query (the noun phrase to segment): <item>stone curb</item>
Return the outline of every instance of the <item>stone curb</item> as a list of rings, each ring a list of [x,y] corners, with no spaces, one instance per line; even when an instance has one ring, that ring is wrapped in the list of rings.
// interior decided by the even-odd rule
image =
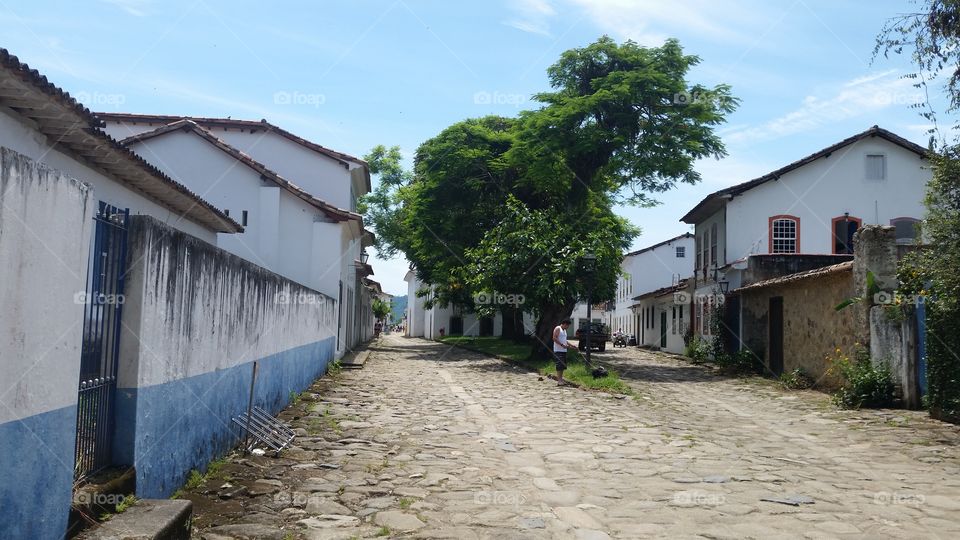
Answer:
[[[191,535],[192,502],[188,500],[145,499],[139,501],[124,512],[116,515],[99,526],[78,536],[78,540],[122,540],[133,538],[140,540],[189,540]]]

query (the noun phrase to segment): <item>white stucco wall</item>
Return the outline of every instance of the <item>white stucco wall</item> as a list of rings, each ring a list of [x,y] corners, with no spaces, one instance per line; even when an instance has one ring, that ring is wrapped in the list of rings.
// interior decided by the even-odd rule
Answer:
[[[421,284],[412,271],[408,271],[404,279],[408,284],[407,296],[408,300],[407,315],[407,326],[405,330],[405,334],[410,337],[424,337],[425,319],[424,298],[418,297],[416,292],[421,288]]]
[[[42,162],[51,167],[92,186],[95,201],[103,201],[120,208],[129,208],[132,215],[150,215],[164,223],[210,243],[216,243],[216,234],[203,226],[183,218],[177,213],[151,200],[114,179],[80,161],[59,149],[53,148],[46,137],[22,122],[21,119],[5,112],[0,112],[0,145]]]
[[[751,254],[768,253],[769,217],[782,214],[800,217],[800,252],[808,254],[832,254],[832,239],[831,220],[846,213],[863,220],[863,225],[874,224],[888,225],[891,219],[901,217],[924,218],[925,210],[922,203],[926,184],[930,177],[927,161],[899,146],[879,137],[862,140],[836,152],[784,175],[777,181],[768,182],[729,201],[726,208],[727,232],[726,262],[731,262]],[[875,153],[886,155],[887,173],[885,180],[866,180],[866,155]],[[697,233],[703,233],[698,223]]]
[[[0,389],[0,424],[73,405],[77,402],[84,306],[76,295],[85,291],[90,239],[95,211],[94,193],[83,183],[3,147],[0,168],[0,306],[0,370],[5,374]]]
[[[336,310],[335,299],[298,285],[253,264],[245,264],[213,246],[203,246],[148,222],[141,222],[131,229],[130,250],[134,257],[127,284],[129,301],[124,307],[124,327],[121,337],[121,360],[119,388],[135,388],[153,386],[229,368],[332,337]]]
[[[615,311],[608,317],[612,333],[621,327],[627,335],[639,335],[635,318],[630,308],[635,302],[633,298],[652,291],[675,284],[681,279],[689,277],[693,274],[695,258],[695,239],[690,237],[680,237],[654,248],[632,255],[625,256],[621,266],[624,276],[619,281]],[[677,257],[677,247],[684,247],[684,257]]]
[[[273,132],[259,131],[252,133],[246,130],[214,128],[210,131],[232,146],[246,153],[261,163],[315,196],[335,206],[350,210],[355,209],[355,203],[351,198],[351,176],[349,170],[336,161]]]
[[[346,224],[316,223],[327,221],[319,210],[278,186],[264,183],[257,172],[236,160],[193,132],[177,131],[134,144],[131,148],[166,173],[202,195],[216,206],[228,211],[235,220],[242,221],[243,212],[247,212],[245,231],[239,234],[220,234],[217,239],[217,245],[247,260],[311,288],[335,297],[338,278],[330,278],[339,274],[343,230],[350,231]]]

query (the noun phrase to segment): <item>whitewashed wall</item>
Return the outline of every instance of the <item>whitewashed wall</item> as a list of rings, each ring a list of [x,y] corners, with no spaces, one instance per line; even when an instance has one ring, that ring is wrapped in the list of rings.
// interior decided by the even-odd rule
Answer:
[[[163,171],[196,191],[216,206],[228,211],[233,219],[241,222],[243,213],[247,211],[247,222],[243,234],[218,234],[217,245],[247,260],[326,294],[335,296],[337,284],[331,277],[340,267],[341,234],[346,225],[329,224],[321,211],[278,186],[262,182],[259,173],[241,163],[192,132],[177,131],[134,144],[131,148]]]
[[[258,363],[255,404],[275,413],[289,401],[289,396],[305,389],[317,377],[323,374],[335,353],[336,301],[220,249],[173,230],[149,218],[134,218],[130,233],[130,266],[123,317],[114,454],[118,462],[136,465],[138,495],[145,497],[166,497],[181,485],[191,469],[201,469],[212,459],[226,452],[237,442],[239,433],[229,420],[246,409],[254,360]]]
[[[216,234],[203,226],[183,218],[177,213],[159,204],[85,164],[59,149],[54,147],[48,139],[33,128],[23,123],[21,119],[0,110],[0,146],[6,147],[39,161],[67,175],[92,185],[97,199],[121,208],[129,208],[132,215],[150,215],[168,225],[211,243],[216,243]]]
[[[0,538],[61,538],[66,529],[72,491],[78,388],[84,307],[77,294],[85,290],[87,264],[95,205],[94,193],[85,184],[4,147],[0,151],[0,297],[0,371],[0,385]]]
[[[768,253],[768,218],[774,215],[789,214],[800,218],[801,252],[809,254],[829,254],[833,251],[831,220],[848,212],[851,217],[861,218],[864,225],[873,224],[888,225],[891,219],[901,217],[924,218],[925,210],[922,203],[926,185],[931,175],[925,160],[897,145],[878,137],[860,141],[784,175],[777,181],[768,182],[729,201],[726,211],[727,229],[726,262],[731,262],[751,254]],[[887,176],[886,180],[866,180],[866,157],[868,153],[886,154]],[[703,233],[698,223],[697,233]]]
[[[610,316],[612,333],[621,327],[627,335],[639,335],[639,329],[630,307],[636,303],[633,298],[674,284],[680,279],[690,277],[693,273],[695,258],[695,239],[690,237],[679,237],[663,245],[632,255],[624,257],[621,267],[626,277],[620,281],[615,309]],[[684,247],[684,257],[677,257],[677,247]]]

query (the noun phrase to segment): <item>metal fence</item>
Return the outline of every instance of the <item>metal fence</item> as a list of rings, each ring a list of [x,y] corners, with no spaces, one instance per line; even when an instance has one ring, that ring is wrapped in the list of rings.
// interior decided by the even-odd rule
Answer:
[[[93,245],[88,265],[87,290],[76,298],[84,304],[84,320],[79,387],[75,471],[76,478],[81,479],[111,464],[111,453],[121,318],[124,301],[124,277],[126,268],[128,209],[122,210],[101,202],[96,216]]]

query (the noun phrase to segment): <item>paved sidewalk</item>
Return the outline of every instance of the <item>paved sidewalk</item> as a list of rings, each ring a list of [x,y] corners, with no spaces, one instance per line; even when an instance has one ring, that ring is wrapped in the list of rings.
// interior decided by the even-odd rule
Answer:
[[[390,335],[373,346],[366,368],[318,381],[304,400],[283,415],[301,430],[297,448],[278,459],[263,457],[236,460],[229,467],[231,482],[214,482],[190,496],[198,502],[194,537],[216,540],[227,538],[341,538],[383,536],[440,538],[960,538],[960,429],[927,419],[925,413],[904,411],[835,411],[825,395],[815,392],[783,392],[768,382],[718,378],[699,367],[662,355],[630,349],[603,353],[602,358],[622,371],[638,395],[627,399],[563,387],[496,360],[432,342]]]

